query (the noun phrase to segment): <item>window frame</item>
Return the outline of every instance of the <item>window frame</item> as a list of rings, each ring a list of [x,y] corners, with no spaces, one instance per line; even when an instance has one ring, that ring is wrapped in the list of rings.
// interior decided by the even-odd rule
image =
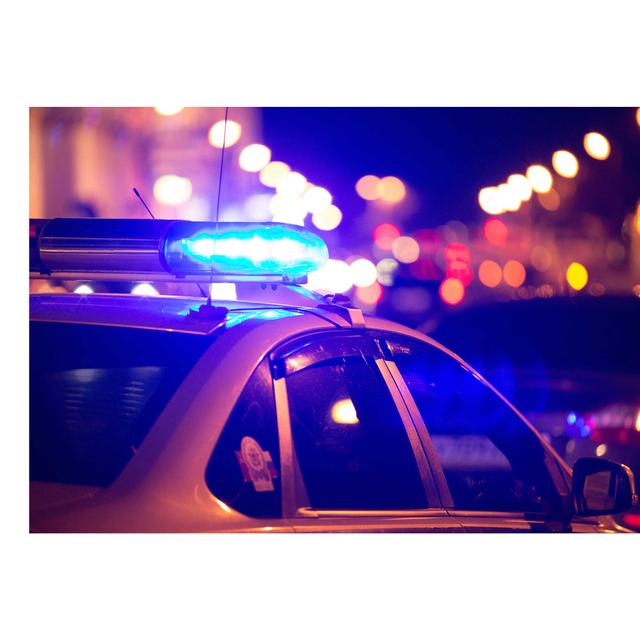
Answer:
[[[412,416],[435,475],[443,506],[449,515],[456,516],[508,518],[545,521],[557,521],[559,517],[570,519],[570,489],[558,463],[558,457],[554,450],[547,444],[534,427],[489,383],[471,367],[454,354],[434,343],[408,335],[386,331],[374,331],[374,336],[380,343],[385,354],[385,359],[396,383],[401,390]],[[395,355],[392,343],[397,343],[400,348],[403,342],[408,343],[414,342],[426,348],[431,348],[456,361],[470,374],[497,396],[536,437],[544,451],[544,463],[564,507],[564,513],[533,513],[522,511],[500,511],[484,510],[472,511],[456,507],[441,463],[436,451],[427,425],[410,390],[395,361]]]
[[[410,409],[385,356],[382,346],[370,330],[351,330],[339,329],[314,332],[293,338],[277,348],[270,355],[279,439],[281,472],[282,476],[282,512],[285,519],[346,517],[362,518],[373,517],[396,517],[441,515],[445,513],[434,473]],[[286,382],[288,375],[304,370],[320,362],[352,353],[351,349],[362,348],[372,357],[398,413],[410,445],[422,483],[428,506],[423,509],[404,509],[392,510],[314,509],[310,504],[304,480],[297,457],[293,440],[289,409],[288,390]],[[306,357],[303,362],[288,359],[306,350]],[[328,347],[316,350],[312,348],[328,340],[334,342]]]

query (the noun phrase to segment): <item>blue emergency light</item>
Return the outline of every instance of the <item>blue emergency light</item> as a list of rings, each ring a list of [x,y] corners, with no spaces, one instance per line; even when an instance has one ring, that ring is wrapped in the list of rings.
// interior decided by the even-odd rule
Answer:
[[[301,227],[279,223],[192,222],[171,220],[75,219],[56,218],[49,221],[30,220],[30,269],[33,277],[50,276],[65,279],[88,277],[95,279],[128,280],[168,280],[181,279],[207,281],[253,280],[265,282],[304,282],[308,273],[320,268],[328,259],[327,246],[321,238]]]

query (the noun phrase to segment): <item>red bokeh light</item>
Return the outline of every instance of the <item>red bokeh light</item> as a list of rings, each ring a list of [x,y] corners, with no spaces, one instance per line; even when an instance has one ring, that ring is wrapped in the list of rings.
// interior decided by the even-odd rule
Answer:
[[[373,234],[375,244],[381,249],[390,251],[394,240],[402,234],[396,225],[389,223],[382,223],[375,228]]]
[[[501,246],[505,245],[508,239],[508,227],[502,220],[496,219],[488,219],[484,225],[484,234],[488,242],[495,245]]]
[[[382,286],[376,281],[372,285],[365,287],[357,287],[356,294],[357,299],[364,304],[371,305],[377,304],[381,299],[383,292]]]

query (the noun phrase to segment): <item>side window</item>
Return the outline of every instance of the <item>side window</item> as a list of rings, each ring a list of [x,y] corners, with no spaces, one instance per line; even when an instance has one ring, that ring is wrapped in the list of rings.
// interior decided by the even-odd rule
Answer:
[[[359,356],[337,357],[319,362],[289,375],[286,381],[289,401],[293,441],[312,509],[382,510],[426,508],[427,502],[420,474],[406,431],[387,387],[372,357],[363,354]]]
[[[507,511],[537,513],[558,512],[561,508],[561,501],[547,465],[554,464],[538,439],[526,424],[483,382],[453,358],[433,347],[412,341],[391,346],[396,363],[421,413],[444,471],[456,508],[468,510]]]
[[[275,406],[271,376],[268,361],[264,360],[255,371],[242,393],[218,441],[206,471],[206,482],[212,493],[235,510],[253,517],[281,517],[281,495],[280,462]]]

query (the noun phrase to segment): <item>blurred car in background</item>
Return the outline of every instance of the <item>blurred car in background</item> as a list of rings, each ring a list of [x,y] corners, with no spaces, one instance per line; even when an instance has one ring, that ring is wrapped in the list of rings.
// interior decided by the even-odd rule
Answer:
[[[585,456],[602,456],[629,465],[638,478],[640,470],[640,298],[603,296],[523,300],[491,304],[461,311],[440,320],[436,326],[425,324],[420,328],[468,361],[484,375],[536,425],[543,435],[570,464]],[[640,531],[640,509],[620,516],[620,522]]]

